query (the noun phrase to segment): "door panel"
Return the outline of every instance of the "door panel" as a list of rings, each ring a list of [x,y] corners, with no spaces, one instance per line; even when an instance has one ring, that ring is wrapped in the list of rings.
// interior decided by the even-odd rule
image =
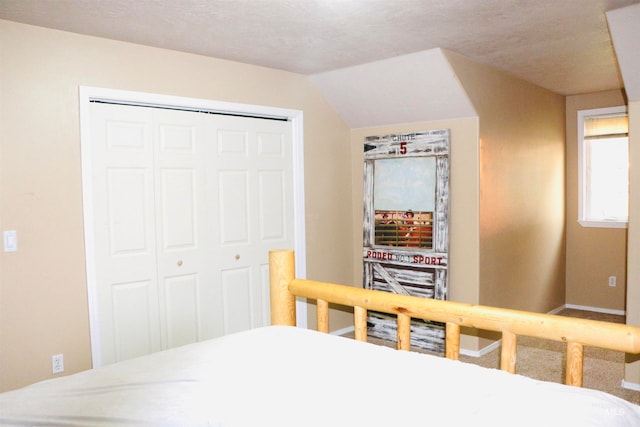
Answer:
[[[271,240],[280,241],[286,239],[286,228],[285,224],[287,219],[285,208],[286,177],[283,171],[260,171],[258,178],[258,193],[259,199],[260,239],[263,241]]]
[[[287,122],[132,106],[93,104],[91,108],[94,231],[96,246],[97,299],[101,356],[96,359],[105,364],[156,351],[269,324],[269,292],[268,253],[270,249],[293,246],[293,189],[291,124]]]
[[[198,284],[199,280],[197,275],[185,275],[165,278],[165,283],[167,330],[167,344],[168,348],[174,347],[199,341],[199,336],[198,319],[199,315],[198,302]]]
[[[220,200],[219,201],[219,216],[221,235],[220,243],[224,246],[230,246],[249,243],[248,202],[248,176],[247,172],[242,170],[236,171],[231,171],[228,170],[219,172],[218,177]]]
[[[161,179],[160,189],[162,226],[162,239],[165,250],[176,250],[195,249],[197,245],[196,238],[196,211],[198,207],[196,200],[197,195],[196,180],[196,171],[192,169],[162,169],[160,173]]]
[[[147,230],[144,223],[147,219],[146,202],[152,197],[146,192],[149,190],[148,171],[144,169],[126,169],[108,168],[107,173],[107,197],[110,251],[113,256],[121,256],[139,254],[148,254],[155,250],[148,247]]]
[[[214,280],[213,271],[215,264],[207,261],[206,257],[212,246],[211,227],[207,225],[209,213],[206,198],[207,186],[206,177],[207,159],[211,150],[206,141],[206,121],[204,115],[191,112],[154,109],[153,115],[155,134],[157,142],[154,161],[156,202],[155,207],[155,220],[158,225],[157,266],[159,281],[159,303],[161,335],[163,348],[169,348],[202,340],[199,316],[201,312],[197,289],[199,284]]]
[[[290,123],[280,121],[232,117],[222,117],[217,120],[216,143],[218,147],[216,168],[218,174],[220,241],[215,253],[220,262],[221,274],[225,295],[235,295],[240,299],[247,298],[248,303],[242,311],[235,302],[230,306],[225,303],[225,308],[234,306],[234,313],[225,313],[226,332],[269,324],[268,259],[268,250],[280,247],[293,247],[293,197],[291,129]],[[227,303],[233,300],[228,296]]]
[[[242,331],[253,328],[254,322],[253,323],[252,295],[251,272],[249,268],[227,269],[221,274],[221,280],[225,310],[224,323],[224,330],[226,334]]]
[[[228,129],[218,129],[217,143],[219,159],[220,158],[226,157],[227,159],[235,157],[240,158],[245,158],[248,154],[248,133],[241,128],[236,130]],[[224,120],[225,124],[228,124],[229,120]]]
[[[141,282],[115,284],[112,286],[115,356],[115,360],[123,360],[144,355],[154,351],[153,340],[154,342],[153,332],[155,320],[155,311],[150,301],[149,295],[153,293],[151,281],[143,281]]]
[[[151,113],[147,108],[92,104],[91,109],[92,137],[93,203],[95,254],[96,297],[98,313],[100,317],[99,332],[101,354],[99,359],[103,365],[161,349],[158,321],[158,304],[155,225],[154,217],[153,156]]]

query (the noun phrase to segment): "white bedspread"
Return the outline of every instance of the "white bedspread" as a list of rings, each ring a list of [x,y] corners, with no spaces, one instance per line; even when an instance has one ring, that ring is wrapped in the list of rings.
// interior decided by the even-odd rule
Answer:
[[[607,426],[640,426],[640,407],[601,392],[537,381],[499,371],[416,353],[404,352],[293,327],[267,327],[166,351],[97,369],[43,382],[18,390],[0,394],[0,425],[34,426],[99,426],[110,425],[133,426],[374,426]]]

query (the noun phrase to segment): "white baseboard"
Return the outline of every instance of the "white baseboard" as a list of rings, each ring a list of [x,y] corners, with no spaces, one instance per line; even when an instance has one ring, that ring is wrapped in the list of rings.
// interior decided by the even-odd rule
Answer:
[[[467,356],[474,357],[478,358],[483,356],[501,346],[501,340],[498,340],[487,346],[486,346],[479,350],[474,350],[460,349],[460,354]]]
[[[630,382],[623,380],[621,382],[621,387],[623,387],[623,388],[635,391],[640,391],[640,384]]]
[[[330,332],[331,335],[343,335],[349,333],[354,332],[355,329],[354,326],[349,327],[344,328],[334,331]]]
[[[618,310],[586,306],[570,304],[565,304],[565,308],[573,309],[589,311],[608,314],[621,315],[626,315],[626,312],[623,310]]]
[[[475,351],[463,349],[460,350],[460,354],[467,356],[474,357],[481,357],[498,348],[501,346],[501,339],[500,339],[485,347],[478,351]],[[565,304],[561,306],[548,312],[547,314],[556,314],[562,311],[563,309],[568,308]]]
[[[557,308],[552,310],[546,313],[549,314],[553,315],[557,314],[566,308],[568,307],[565,305],[561,305],[563,306],[557,307]]]

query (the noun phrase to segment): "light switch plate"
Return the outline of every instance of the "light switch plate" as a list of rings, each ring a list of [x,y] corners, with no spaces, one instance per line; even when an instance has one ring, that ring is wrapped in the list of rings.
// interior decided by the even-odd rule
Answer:
[[[14,230],[5,230],[4,233],[3,237],[4,243],[4,251],[7,252],[16,252],[17,250],[17,232]]]

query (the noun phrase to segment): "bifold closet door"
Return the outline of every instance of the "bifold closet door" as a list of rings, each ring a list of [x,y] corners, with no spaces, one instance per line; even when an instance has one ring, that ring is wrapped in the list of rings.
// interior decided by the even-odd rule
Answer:
[[[292,148],[290,123],[281,121],[227,116],[217,116],[214,120],[216,153],[213,157],[215,164],[209,170],[213,175],[208,180],[215,183],[214,198],[210,204],[217,206],[215,256],[217,280],[212,281],[219,287],[218,294],[222,296],[224,334],[270,324],[268,254],[270,249],[294,246]]]
[[[97,312],[102,365],[156,351],[268,324],[268,249],[278,247],[293,247],[291,132],[289,122],[235,117],[145,107],[92,103],[92,176]]]

